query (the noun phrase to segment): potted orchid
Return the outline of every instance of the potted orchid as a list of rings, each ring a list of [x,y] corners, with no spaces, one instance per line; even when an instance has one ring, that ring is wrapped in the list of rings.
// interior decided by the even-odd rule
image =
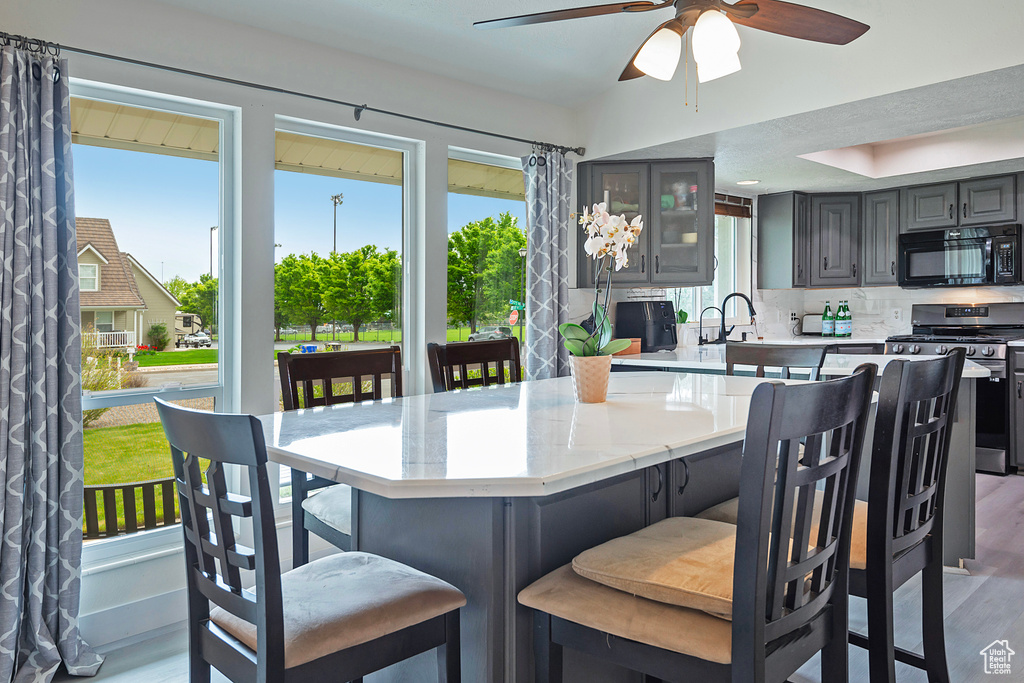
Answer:
[[[611,355],[629,347],[630,339],[613,340],[611,322],[607,313],[613,272],[628,265],[628,250],[637,240],[643,228],[642,216],[638,215],[630,222],[622,215],[617,216],[609,214],[605,203],[594,204],[590,212],[585,207],[579,221],[586,234],[584,251],[596,261],[595,296],[593,307],[594,330],[589,331],[580,324],[564,323],[559,326],[559,332],[564,339],[563,344],[570,353],[570,368],[577,399],[583,402],[603,402],[606,396]],[[601,275],[604,274],[604,304],[601,303]]]

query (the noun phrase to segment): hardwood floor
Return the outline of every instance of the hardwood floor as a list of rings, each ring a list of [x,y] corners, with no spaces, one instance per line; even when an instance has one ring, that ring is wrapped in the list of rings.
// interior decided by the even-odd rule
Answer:
[[[1003,477],[977,474],[977,559],[968,563],[965,572],[947,572],[944,580],[946,641],[951,680],[961,682],[986,681],[981,650],[994,641],[1007,639],[1011,649],[1018,653],[1012,660],[1013,674],[1001,680],[1024,680],[1024,476]],[[94,680],[103,683],[179,683],[187,680],[187,642],[184,630],[105,653],[106,661]],[[898,589],[895,596],[895,622],[898,645],[919,651],[921,646],[920,603],[920,583],[916,578]],[[868,682],[866,652],[851,646],[850,682]],[[820,683],[819,666],[815,658],[790,679],[795,683]],[[867,631],[863,600],[854,598],[851,605],[851,629]],[[928,683],[925,673],[897,663],[897,673],[901,683]],[[70,683],[85,680],[58,673],[55,682]],[[222,683],[227,680],[214,672],[213,683]]]

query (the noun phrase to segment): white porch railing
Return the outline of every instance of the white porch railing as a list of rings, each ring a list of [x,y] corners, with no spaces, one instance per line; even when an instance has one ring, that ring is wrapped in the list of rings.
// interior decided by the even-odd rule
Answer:
[[[96,348],[117,348],[132,347],[136,346],[136,336],[134,331],[114,331],[110,332],[99,332],[83,333],[83,335],[89,338],[93,341]]]

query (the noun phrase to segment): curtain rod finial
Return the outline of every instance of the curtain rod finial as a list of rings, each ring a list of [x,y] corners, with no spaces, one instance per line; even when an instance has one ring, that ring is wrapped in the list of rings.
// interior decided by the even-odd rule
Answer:
[[[355,107],[354,112],[354,117],[356,121],[359,121],[363,112],[367,109],[367,105],[365,104],[360,106]]]

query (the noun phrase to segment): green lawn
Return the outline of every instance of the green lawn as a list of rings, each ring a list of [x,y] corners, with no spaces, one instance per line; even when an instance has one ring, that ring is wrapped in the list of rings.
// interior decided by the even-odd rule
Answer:
[[[218,356],[218,349],[191,349],[193,350],[157,352],[153,355],[146,355],[136,356],[140,367],[148,367],[197,364],[217,364]]]
[[[360,342],[389,343],[400,343],[402,335],[401,330],[364,330],[360,330]],[[343,343],[353,343],[353,332],[343,333],[317,333],[317,343],[327,341],[339,341]],[[447,341],[466,341],[471,331],[469,326],[459,328],[448,328],[447,333]],[[282,335],[281,341],[291,341],[296,343],[305,342],[310,342],[309,335],[293,334],[289,335]],[[513,328],[513,336],[519,337],[519,325]],[[507,322],[502,324],[507,326]]]
[[[174,476],[169,449],[161,424],[157,422],[113,427],[85,429],[84,434],[85,460],[85,485],[95,485],[130,483]],[[142,490],[136,490],[137,521],[140,527],[144,524]],[[122,500],[118,497],[117,509],[120,527],[124,528],[124,512]],[[101,527],[105,527],[102,496],[98,501],[98,516]],[[159,486],[156,490],[156,508],[159,515],[162,510],[162,492]]]

